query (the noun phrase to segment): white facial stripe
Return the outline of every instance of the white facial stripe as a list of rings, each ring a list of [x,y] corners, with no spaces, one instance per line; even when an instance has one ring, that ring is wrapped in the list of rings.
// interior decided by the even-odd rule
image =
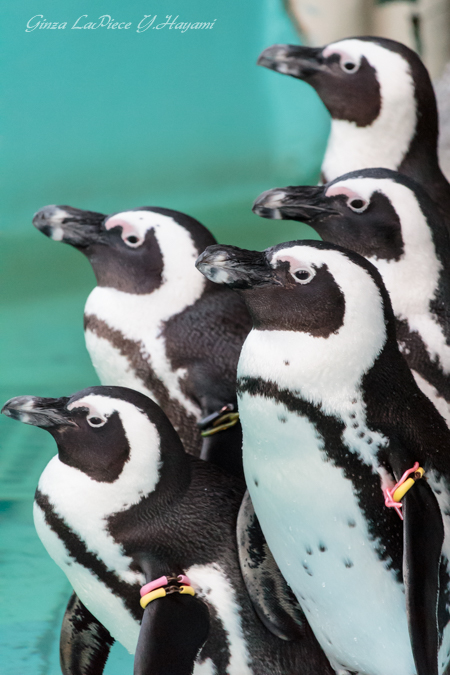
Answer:
[[[325,264],[344,294],[345,300],[344,324],[337,333],[325,338],[317,338],[305,333],[289,331],[252,331],[244,344],[239,365],[239,375],[248,375],[278,382],[280,387],[301,392],[306,400],[323,403],[325,413],[339,407],[348,397],[352,398],[361,381],[361,377],[372,367],[386,340],[386,332],[382,301],[378,288],[367,271],[350,261],[343,253],[304,246],[295,246],[277,251],[271,263],[288,256],[293,257],[300,262],[318,268]],[[257,350],[258,357],[265,353],[262,359],[251,356],[253,347]],[[289,367],[282,365],[284,360],[290,361]]]
[[[105,223],[105,229],[109,230],[118,226],[122,228],[122,238],[124,239],[128,236],[133,235],[137,237],[140,241],[144,240],[148,230],[157,226],[164,221],[167,217],[150,211],[128,211],[116,214],[110,218]]]
[[[387,196],[396,211],[401,223],[404,252],[399,261],[371,258],[371,262],[379,269],[390,296],[395,315],[400,319],[407,320],[411,330],[419,333],[432,360],[438,359],[442,368],[446,374],[450,373],[450,347],[447,343],[441,327],[430,312],[430,304],[437,291],[442,265],[437,256],[430,229],[414,194],[405,186],[398,183],[391,179],[354,178],[338,182],[333,188],[354,190],[364,199],[369,200],[375,191],[380,191]]]
[[[359,66],[361,59],[361,55],[355,54],[355,49],[353,53],[350,53],[350,51],[346,51],[333,45],[329,45],[323,50],[322,54],[325,59],[337,53],[341,58],[341,64],[347,62],[352,62]]]
[[[105,228],[109,230],[117,227],[121,227],[121,238],[126,242],[130,237],[134,237],[137,241],[133,242],[136,247],[142,244],[145,238],[146,231],[142,232],[144,228],[142,223],[134,222],[137,219],[131,218],[128,220],[119,216],[114,216],[106,221]],[[142,216],[140,220],[144,220]]]
[[[342,120],[333,120],[327,149],[322,168],[327,182],[343,174],[360,168],[381,167],[396,169],[404,158],[414,134],[417,115],[413,81],[408,63],[400,55],[372,42],[353,39],[348,39],[328,45],[328,50],[347,52],[357,63],[363,55],[375,69],[380,87],[381,103],[381,110],[379,115],[369,127],[357,127],[355,123]]]
[[[88,400],[89,397],[83,399],[79,399],[76,401],[68,405],[67,408],[70,411],[77,408],[87,408],[88,410],[87,416],[103,417],[102,413],[94,406],[92,402]]]
[[[359,198],[361,195],[347,187],[347,185],[342,183],[334,184],[326,190],[325,195],[326,197],[330,197],[342,195],[351,198]]]
[[[177,223],[173,218],[146,211],[119,213],[120,218],[133,214],[135,225],[141,223],[140,235],[145,236],[144,231],[153,226],[163,259],[163,284],[151,293],[138,295],[123,292],[112,288],[96,287],[87,300],[84,314],[96,316],[111,328],[120,332],[125,338],[144,345],[141,352],[143,358],[148,360],[157,376],[166,386],[171,396],[199,419],[201,411],[183,392],[182,383],[187,371],[181,368],[174,371],[166,353],[165,339],[162,333],[165,322],[190,306],[201,296],[207,279],[195,268],[195,262],[199,254],[188,231]],[[121,384],[133,388],[136,380],[133,370],[124,357],[119,365],[112,366],[108,361],[109,353],[103,357],[101,342],[95,340],[95,351],[92,353],[90,346],[93,341],[89,339],[87,346],[94,364],[103,384],[117,384],[118,380],[112,381],[103,379],[102,373],[114,371],[115,377],[122,366]],[[139,220],[139,214],[143,214],[143,221]]]
[[[55,456],[49,463],[41,476],[38,487],[41,492],[48,496],[57,514],[66,521],[70,528],[84,540],[89,550],[99,555],[111,569],[118,570],[119,576],[125,581],[132,583],[136,582],[136,574],[128,569],[132,559],[124,556],[120,547],[113,539],[106,528],[105,519],[112,514],[124,510],[137,503],[145,496],[154,490],[159,480],[160,468],[160,439],[156,428],[144,413],[128,402],[92,394],[82,399],[105,416],[118,412],[130,447],[130,456],[117,480],[112,483],[102,483],[94,480],[81,471],[62,462]]]

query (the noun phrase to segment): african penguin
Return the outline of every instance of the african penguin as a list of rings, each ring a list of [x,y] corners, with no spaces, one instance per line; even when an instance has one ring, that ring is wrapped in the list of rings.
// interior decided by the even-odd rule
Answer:
[[[296,220],[310,224],[323,239],[355,251],[369,260],[378,268],[389,293],[395,315],[398,344],[409,365],[420,388],[432,401],[450,426],[450,236],[438,210],[422,188],[408,177],[386,169],[367,169],[344,175],[320,187],[306,186],[279,188],[265,192],[255,201],[253,211],[263,217]]]
[[[2,412],[12,418],[46,429],[56,440],[58,451],[41,475],[35,497],[34,518],[37,532],[52,559],[63,569],[75,591],[65,614],[61,637],[63,675],[101,675],[113,640],[121,642],[135,657],[135,675],[306,675],[334,674],[305,620],[302,640],[282,641],[267,631],[254,612],[240,573],[235,537],[236,518],[245,487],[242,481],[211,464],[186,454],[177,434],[160,407],[141,393],[126,388],[97,386],[80,391],[72,396],[53,399],[19,395],[5,404]],[[174,593],[150,603],[143,613],[139,603],[140,587],[163,576],[186,574],[196,593],[195,597]]]
[[[362,168],[385,167],[406,174],[422,185],[443,211],[447,226],[450,227],[450,186],[439,167],[437,151],[438,133],[438,121],[436,101],[429,74],[417,54],[401,43],[378,37],[356,37],[342,40],[320,48],[303,47],[291,45],[275,45],[263,51],[258,60],[259,65],[304,80],[316,90],[332,117],[331,131],[322,167],[323,183],[349,172]]]
[[[396,344],[394,318],[387,292],[375,266],[357,254],[326,242],[302,241],[280,244],[261,253],[228,246],[209,246],[196,263],[208,278],[236,289],[244,297],[253,319],[253,328],[244,344],[238,366],[238,399],[243,431],[244,472],[251,498],[267,542],[281,571],[299,601],[318,640],[337,672],[349,671],[365,675],[428,675],[442,673],[449,661],[450,645],[449,602],[450,514],[450,431],[441,416],[418,388]],[[390,489],[417,461],[425,470],[426,480],[417,480],[403,499],[403,524],[394,509],[386,508],[383,490]],[[445,539],[441,512],[445,519]]]
[[[48,206],[37,212],[32,223],[49,238],[70,244],[86,255],[96,275],[97,285],[88,298],[84,316],[86,344],[94,366],[102,384],[127,386],[148,395],[160,405],[178,432],[186,450],[195,455],[200,454],[201,440],[197,422],[228,405],[236,405],[236,369],[241,347],[251,325],[244,303],[232,293],[208,282],[194,267],[195,260],[203,249],[216,241],[209,231],[194,218],[170,209],[144,207],[107,216],[66,206]],[[241,431],[238,425],[204,439],[202,456],[237,474],[242,474]]]

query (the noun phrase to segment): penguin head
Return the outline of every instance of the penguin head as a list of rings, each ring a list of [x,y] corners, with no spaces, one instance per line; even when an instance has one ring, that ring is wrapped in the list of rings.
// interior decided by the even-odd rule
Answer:
[[[150,293],[168,282],[187,284],[198,281],[198,274],[194,265],[196,257],[208,245],[215,243],[214,238],[204,226],[186,214],[168,209],[148,207],[143,207],[107,216],[103,214],[62,206],[47,206],[38,211],[33,218],[33,224],[48,237],[72,245],[87,256],[93,268],[99,286],[111,287],[124,292],[140,294]]]
[[[186,457],[180,439],[162,410],[143,394],[123,387],[98,386],[85,389],[69,397],[53,398],[43,398],[31,396],[19,396],[8,401],[2,409],[2,413],[21,422],[46,429],[54,438],[57,444],[59,460],[65,465],[85,474],[94,482],[111,484],[125,481],[131,489],[136,486],[136,498],[152,492],[160,480],[162,471],[171,467],[181,476]]]
[[[434,204],[422,188],[409,178],[397,172],[386,169],[366,169],[346,174],[322,186],[306,186],[278,188],[264,192],[255,200],[253,211],[264,218],[295,220],[309,224],[325,240],[350,249],[370,259],[398,260],[405,254],[405,248],[429,248],[430,230],[437,236],[445,231],[445,226]]]
[[[308,186],[279,188],[265,192],[255,202],[253,210],[262,217],[298,220],[312,226],[324,240],[350,249],[367,258],[378,267],[391,297],[395,313],[404,316],[426,312],[439,287],[448,295],[448,282],[443,274],[445,260],[450,253],[450,241],[445,223],[436,206],[421,187],[409,178],[391,170],[383,169],[367,169],[344,175],[322,186]]]
[[[386,335],[386,325],[395,337],[394,322],[389,298],[378,271],[371,263],[355,253],[329,243],[314,241],[293,241],[277,245],[262,252],[244,250],[230,246],[210,246],[198,259],[197,266],[210,280],[227,285],[241,292],[251,314],[255,329],[265,331],[288,331],[304,333],[315,338],[325,338],[339,333],[345,324],[351,322],[360,335],[367,333]]]
[[[416,100],[428,108],[427,117],[436,109],[435,97],[428,72],[418,56],[411,50],[402,44],[392,40],[376,37],[355,37],[338,41],[321,48],[315,48],[290,45],[274,45],[264,50],[258,60],[258,64],[281,73],[303,80],[315,88],[333,119],[350,121],[359,127],[369,126],[377,119],[382,111],[385,116],[402,117],[402,111],[411,111],[416,116]]]

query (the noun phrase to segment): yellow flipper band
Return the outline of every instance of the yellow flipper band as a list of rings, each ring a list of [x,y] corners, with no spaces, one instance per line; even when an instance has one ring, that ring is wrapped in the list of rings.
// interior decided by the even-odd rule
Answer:
[[[165,587],[161,587],[144,595],[140,600],[140,604],[143,609],[145,609],[149,603],[156,599],[166,597],[168,594]],[[193,596],[195,595],[195,591],[193,587],[189,585],[184,585],[177,587],[170,587],[169,594],[171,594],[177,592],[181,594],[185,594]]]
[[[213,428],[201,432],[201,437],[207,437],[232,427],[236,425],[239,419],[239,413],[236,412],[232,413],[227,413],[219,417],[213,424]]]
[[[406,479],[392,494],[392,498],[395,502],[399,502],[404,496],[411,488],[414,484],[416,480],[422,478],[425,472],[422,467],[418,467],[415,471],[414,476]]]
[[[166,592],[165,588],[159,588],[143,596],[140,600],[140,605],[144,610],[148,604],[154,600],[158,598],[164,597],[166,596]]]

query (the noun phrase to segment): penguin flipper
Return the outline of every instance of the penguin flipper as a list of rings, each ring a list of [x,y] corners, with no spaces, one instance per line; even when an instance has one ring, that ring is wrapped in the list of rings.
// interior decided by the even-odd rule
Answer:
[[[89,611],[82,603],[74,592],[67,606],[63,619],[60,638],[60,664],[63,675],[102,675],[114,639],[107,630]]]
[[[149,603],[144,612],[139,635],[134,664],[134,675],[191,675],[195,666],[195,662],[200,650],[207,638],[209,629],[209,612],[207,606],[197,597],[173,593],[163,598],[159,598]]]
[[[256,613],[262,622],[271,633],[284,640],[296,640],[302,638],[305,633],[305,618],[302,610],[296,598],[281,573],[271,553],[263,534],[254,510],[248,491],[243,498],[237,521],[237,539],[240,565],[245,584]]]
[[[205,437],[203,440],[200,458],[219,466],[233,475],[240,478],[244,477],[243,469],[242,450],[242,429],[239,421],[236,425],[211,436]]]
[[[418,675],[438,675],[438,656],[439,642],[437,613],[439,596],[439,574],[444,533],[443,521],[437,500],[431,489],[425,480],[418,480],[406,494],[403,500],[404,528],[404,546],[403,571],[406,595],[407,613],[412,649]]]

